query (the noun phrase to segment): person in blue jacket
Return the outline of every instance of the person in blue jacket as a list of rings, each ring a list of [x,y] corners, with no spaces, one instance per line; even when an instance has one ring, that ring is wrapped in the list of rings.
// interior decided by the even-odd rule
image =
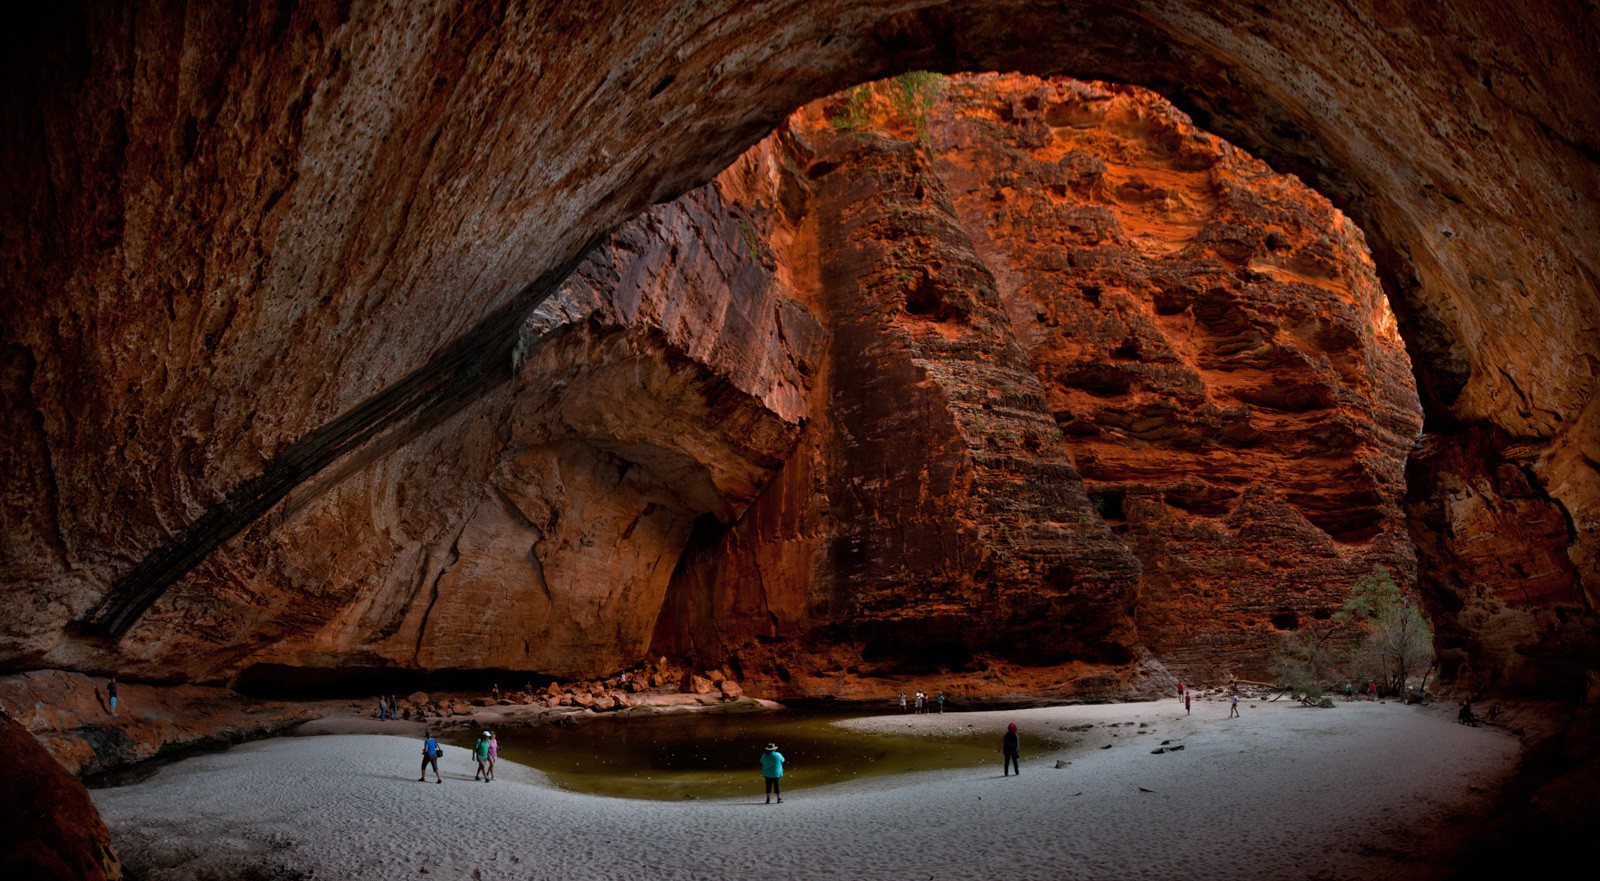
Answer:
[[[776,794],[778,803],[782,804],[781,790],[780,786],[785,758],[774,743],[769,743],[766,747],[760,762],[763,776],[765,780],[767,798],[766,803],[770,804]]]
[[[431,767],[435,775],[436,783],[442,783],[438,768],[437,761],[441,753],[437,740],[430,731],[425,733],[425,740],[423,746],[423,755],[419,782],[424,782],[427,770]]]

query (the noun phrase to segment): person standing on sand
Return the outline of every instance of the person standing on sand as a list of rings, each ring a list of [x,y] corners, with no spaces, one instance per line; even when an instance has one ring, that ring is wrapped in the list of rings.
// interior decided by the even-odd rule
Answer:
[[[498,749],[498,740],[491,732],[487,732],[489,736],[488,747],[488,760],[487,779],[493,780],[497,761]]]
[[[436,778],[436,783],[442,784],[442,778],[439,773],[437,762],[438,758],[443,754],[431,731],[427,731],[425,736],[421,769],[418,781],[425,782],[426,773],[431,765]]]
[[[766,803],[771,805],[774,794],[777,796],[777,802],[781,804],[783,800],[781,794],[781,782],[785,757],[779,752],[775,743],[769,743],[766,747],[760,761],[762,774],[765,782],[766,794]]]
[[[117,708],[118,700],[118,685],[114,673],[110,678],[106,690],[108,698],[110,714],[113,716],[118,716]]]
[[[380,696],[378,702],[379,720],[383,721],[387,719],[387,704],[385,696]]]
[[[1230,713],[1228,718],[1232,718],[1241,717],[1238,708],[1238,695],[1236,693],[1230,697]]]
[[[475,781],[481,779],[485,782],[489,782],[488,769],[490,732],[486,731],[474,742],[473,753],[477,766],[474,778]]]
[[[1192,695],[1186,692],[1184,695],[1184,700],[1186,712],[1186,715],[1192,715],[1191,701]]]
[[[1369,679],[1368,692],[1370,700],[1375,701],[1377,700],[1377,685],[1375,681]]]
[[[399,720],[398,704],[397,695],[389,695],[389,716],[391,720]]]
[[[1009,776],[1013,768],[1020,777],[1020,740],[1015,723],[1010,723],[1002,742],[1002,750],[1005,764],[1003,770],[1003,776]]]
[[[939,714],[943,714],[944,710],[945,698],[942,692],[937,694],[936,702]]]
[[[899,702],[902,714],[908,713],[908,703],[906,695],[902,690],[899,696]]]

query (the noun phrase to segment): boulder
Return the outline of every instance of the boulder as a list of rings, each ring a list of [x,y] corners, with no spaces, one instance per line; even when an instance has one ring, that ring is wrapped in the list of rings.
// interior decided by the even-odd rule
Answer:
[[[0,877],[44,881],[107,881],[123,878],[120,861],[111,843],[110,836],[84,785],[64,770],[26,729],[7,716],[0,714],[0,751],[11,763],[7,773],[0,776],[0,839]]]

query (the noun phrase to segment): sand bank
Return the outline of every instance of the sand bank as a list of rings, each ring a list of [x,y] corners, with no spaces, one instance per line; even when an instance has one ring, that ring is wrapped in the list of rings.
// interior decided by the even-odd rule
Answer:
[[[1456,833],[1439,823],[1474,817],[1492,784],[1514,764],[1518,743],[1504,732],[1455,726],[1446,710],[1354,702],[1329,711],[1243,701],[1244,718],[1228,720],[1223,702],[1196,702],[1193,717],[1168,702],[868,719],[851,723],[864,731],[991,728],[997,741],[1006,721],[1017,721],[1024,738],[1023,776],[1002,779],[995,765],[806,789],[805,768],[791,769],[784,805],[764,806],[755,769],[748,799],[678,803],[609,799],[556,790],[537,770],[502,763],[499,781],[474,783],[466,750],[446,746],[444,785],[416,782],[421,745],[414,739],[372,734],[269,740],[173,764],[142,784],[93,793],[126,864],[148,879],[247,878],[393,879],[405,877],[507,879],[863,878],[867,879],[1284,878],[1431,877]],[[1046,730],[1077,744],[1040,749]],[[1164,739],[1185,749],[1153,756]]]

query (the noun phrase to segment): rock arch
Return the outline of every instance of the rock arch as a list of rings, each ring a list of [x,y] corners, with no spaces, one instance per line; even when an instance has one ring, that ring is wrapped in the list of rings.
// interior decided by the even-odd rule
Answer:
[[[707,179],[801,103],[855,82],[903,70],[1014,70],[1130,81],[1162,91],[1211,129],[1315,185],[1366,230],[1417,365],[1429,431],[1413,460],[1411,509],[1427,590],[1446,621],[1440,638],[1478,672],[1566,693],[1593,678],[1595,594],[1600,587],[1600,326],[1600,160],[1596,14],[1582,3],[1548,0],[1505,11],[1466,1],[1403,7],[1357,0],[1313,10],[1240,2],[980,2],[617,4],[506,6],[441,0],[396,11],[342,3],[245,15],[224,8],[156,9],[137,4],[45,11],[7,36],[4,151],[4,459],[7,666],[101,664],[93,639],[65,636],[137,610],[272,505],[228,507],[267,481],[279,495],[330,491],[297,467],[402,442],[508,373],[513,328],[548,280],[608,228]]]

